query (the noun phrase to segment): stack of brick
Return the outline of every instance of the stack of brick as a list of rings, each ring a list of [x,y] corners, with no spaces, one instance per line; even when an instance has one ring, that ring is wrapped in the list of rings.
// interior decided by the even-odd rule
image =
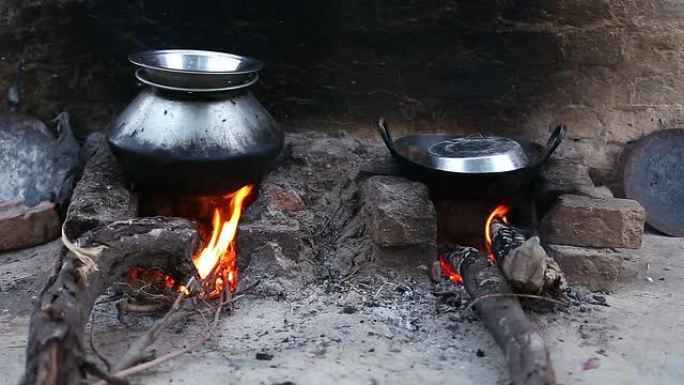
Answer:
[[[614,198],[593,186],[586,169],[561,161],[552,164],[543,174],[543,179],[539,190],[542,197],[542,203],[552,202],[542,219],[540,226],[540,232],[549,252],[559,264],[569,281],[584,286],[593,291],[608,291],[613,289],[623,273],[623,259],[619,250],[623,248],[636,249],[641,247],[645,218],[645,210],[637,201]]]

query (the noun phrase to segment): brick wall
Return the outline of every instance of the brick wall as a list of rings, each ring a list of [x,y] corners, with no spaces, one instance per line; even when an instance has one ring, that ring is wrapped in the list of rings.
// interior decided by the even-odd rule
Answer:
[[[544,139],[559,120],[570,126],[569,140],[563,151],[583,157],[596,178],[614,181],[620,153],[625,144],[659,128],[678,126],[682,120],[684,52],[684,0],[487,0],[469,1],[405,0],[346,0],[285,2],[276,0],[231,1],[149,0],[130,1],[84,0],[3,0],[0,5],[0,89],[6,89],[13,80],[17,62],[24,61],[26,100],[25,111],[47,119],[63,108],[72,113],[79,132],[103,129],[109,120],[137,93],[131,67],[124,61],[127,53],[148,48],[193,47],[249,54],[265,60],[268,65],[256,94],[278,119],[292,129],[346,130],[374,136],[372,121],[380,114],[389,117],[400,133],[418,131],[482,131]]]

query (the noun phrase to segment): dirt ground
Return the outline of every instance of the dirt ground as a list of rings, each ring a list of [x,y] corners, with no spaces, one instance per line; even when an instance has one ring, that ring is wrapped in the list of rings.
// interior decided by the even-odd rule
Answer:
[[[345,287],[332,290],[324,285],[313,285],[302,291],[296,300],[244,297],[239,301],[234,315],[222,317],[219,336],[195,351],[134,378],[133,383],[146,384],[325,384],[504,384],[508,381],[502,354],[482,325],[472,315],[440,305],[429,291],[429,279],[407,280],[389,273],[382,277],[365,275],[361,268]],[[679,384],[684,375],[684,305],[677,295],[684,289],[684,239],[645,235],[643,249],[624,252],[628,274],[615,292],[606,296],[609,306],[583,305],[546,313],[530,313],[531,319],[538,324],[551,352],[559,384]],[[34,266],[49,268],[57,243],[0,255],[0,385],[17,384],[22,372],[31,300],[45,275]],[[118,322],[112,303],[104,301],[95,308],[95,343],[106,356],[117,357],[123,347],[152,324],[154,317],[126,317],[127,327]],[[163,335],[155,347],[160,354],[191,343],[195,335],[205,329],[202,319],[191,319],[185,324],[176,326]],[[258,360],[255,355],[260,352],[272,355],[271,360]]]

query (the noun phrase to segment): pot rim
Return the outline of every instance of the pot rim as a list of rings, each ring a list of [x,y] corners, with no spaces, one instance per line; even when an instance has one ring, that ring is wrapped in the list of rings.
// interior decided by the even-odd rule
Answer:
[[[166,49],[164,50],[153,50],[138,52],[128,56],[128,60],[133,64],[140,67],[152,70],[182,74],[209,75],[232,75],[247,74],[257,72],[263,69],[264,65],[261,61],[245,56],[216,51],[189,49]],[[179,68],[162,65],[156,60],[178,56],[196,56],[200,58],[213,59],[219,60],[226,59],[237,60],[239,68],[244,62],[247,68],[242,70],[230,69],[222,69],[215,70],[210,68],[206,69],[188,68]],[[185,63],[180,64],[185,66]]]
[[[144,74],[144,68],[138,68],[135,73],[135,77],[142,83],[148,86],[171,91],[192,92],[203,92],[207,93],[238,90],[249,87],[258,82],[259,78],[258,73],[254,73],[253,78],[243,83],[231,86],[227,86],[204,88],[199,87],[195,88],[170,85],[157,82],[146,78]]]

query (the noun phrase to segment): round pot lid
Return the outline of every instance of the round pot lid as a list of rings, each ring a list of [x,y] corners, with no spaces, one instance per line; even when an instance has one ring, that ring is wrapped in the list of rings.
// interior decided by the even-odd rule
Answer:
[[[476,135],[446,137],[431,144],[427,149],[429,159],[428,163],[435,168],[447,171],[467,173],[494,173],[511,171],[527,167],[530,162],[529,158],[522,146],[515,140],[507,138]]]
[[[657,230],[673,236],[684,236],[684,129],[669,129],[655,132],[640,139],[629,152],[625,162],[623,180],[626,197],[638,201],[646,210],[646,222]]]

